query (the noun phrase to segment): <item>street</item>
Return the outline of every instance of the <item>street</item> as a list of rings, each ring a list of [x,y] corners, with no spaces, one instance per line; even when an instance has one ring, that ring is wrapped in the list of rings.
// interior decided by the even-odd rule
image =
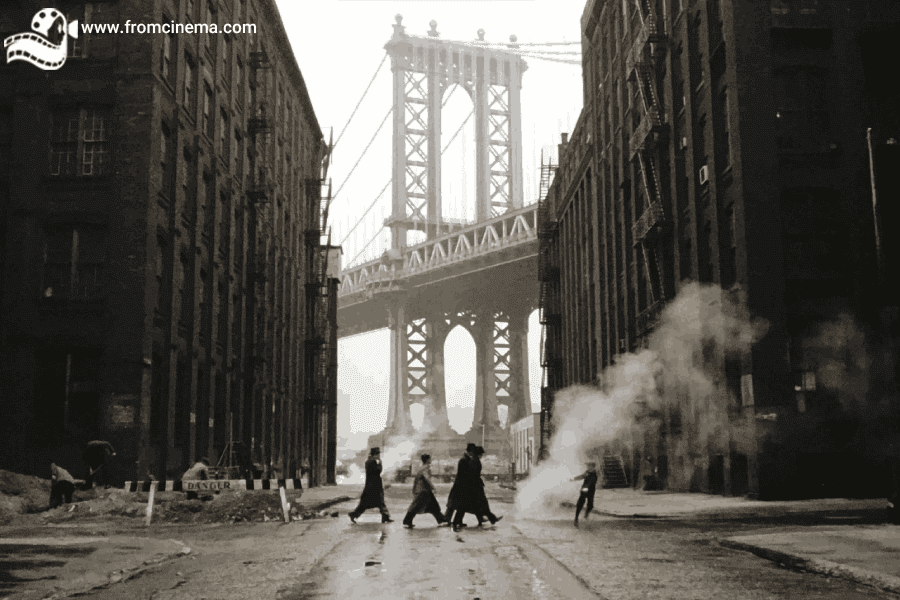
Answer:
[[[751,554],[723,547],[716,541],[731,534],[783,531],[824,523],[859,524],[879,522],[880,514],[870,511],[835,513],[785,513],[772,510],[771,516],[728,514],[660,519],[629,519],[593,515],[576,530],[567,511],[560,510],[558,516],[538,521],[514,518],[512,504],[491,500],[494,512],[505,517],[494,530],[476,528],[472,515],[467,518],[470,526],[457,533],[437,527],[431,515],[418,515],[415,529],[407,530],[400,524],[409,499],[409,489],[389,488],[386,499],[395,523],[382,525],[377,511],[368,511],[353,526],[346,515],[356,502],[334,506],[341,516],[285,524],[277,522],[211,526],[164,526],[139,535],[181,540],[192,549],[190,554],[148,569],[130,579],[80,596],[95,599],[145,599],[149,600],[275,598],[280,600],[365,598],[406,599],[431,598],[473,599],[478,598],[555,599],[582,598],[635,599],[651,598],[730,599],[771,598],[897,598],[892,594],[845,580],[791,570]],[[438,497],[444,505],[446,492]]]

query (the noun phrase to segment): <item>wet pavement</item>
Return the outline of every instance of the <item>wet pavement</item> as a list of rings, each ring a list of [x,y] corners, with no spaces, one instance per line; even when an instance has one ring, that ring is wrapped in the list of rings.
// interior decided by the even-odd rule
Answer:
[[[573,510],[561,508],[539,519],[516,518],[510,492],[490,484],[487,489],[495,513],[506,515],[494,530],[471,526],[458,533],[437,526],[430,515],[417,516],[415,529],[404,529],[400,523],[411,496],[409,486],[393,485],[386,494],[395,523],[381,525],[377,511],[367,511],[354,526],[345,515],[356,503],[347,500],[328,509],[341,517],[286,523],[277,522],[195,526],[164,524],[140,527],[141,519],[43,528],[32,532],[0,527],[0,590],[18,598],[64,597],[81,591],[86,598],[152,600],[256,598],[300,599],[389,598],[393,600],[427,598],[610,598],[716,598],[893,598],[890,577],[897,576],[900,527],[882,523],[884,501],[839,499],[773,503],[695,494],[650,494],[629,490],[599,490],[595,504],[598,512],[576,529],[571,522]],[[307,490],[302,500],[309,506],[358,496],[360,485]],[[439,485],[438,496],[443,506],[448,491]]]

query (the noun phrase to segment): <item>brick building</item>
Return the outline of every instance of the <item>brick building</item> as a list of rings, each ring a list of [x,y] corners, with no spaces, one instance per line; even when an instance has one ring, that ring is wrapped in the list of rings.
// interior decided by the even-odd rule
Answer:
[[[326,268],[321,187],[328,149],[274,0],[120,0],[116,2],[56,2],[56,8],[80,23],[217,24],[218,33],[83,34],[69,39],[68,59],[58,71],[43,71],[23,61],[0,62],[0,292],[2,299],[0,383],[0,467],[47,476],[50,460],[81,474],[80,449],[90,439],[108,439],[119,451],[111,470],[118,481],[148,475],[173,478],[203,455],[215,462],[230,448],[231,463],[290,478],[308,470],[311,485],[333,481],[336,437],[335,339],[336,271]],[[48,2],[0,1],[0,37],[29,30],[32,16]],[[255,31],[223,33],[225,24],[255,25]]]
[[[898,211],[900,156],[888,138],[900,138],[900,83],[879,66],[900,32],[900,4],[876,0],[847,3],[828,0],[589,0],[582,16],[584,107],[570,139],[562,138],[558,171],[541,208],[542,319],[547,328],[544,360],[548,377],[543,409],[551,415],[553,392],[573,384],[598,382],[607,366],[649,344],[664,308],[690,282],[710,283],[769,323],[768,333],[738,357],[713,348],[705,359],[718,388],[712,398],[681,398],[660,415],[654,430],[606,452],[621,452],[632,483],[640,483],[651,457],[669,489],[770,496],[883,493],[885,450],[900,418],[896,387],[896,324],[897,288],[891,284],[900,256],[890,233],[900,222]],[[872,127],[887,285],[879,287],[867,134]],[[697,423],[714,414],[714,434],[698,432]]]

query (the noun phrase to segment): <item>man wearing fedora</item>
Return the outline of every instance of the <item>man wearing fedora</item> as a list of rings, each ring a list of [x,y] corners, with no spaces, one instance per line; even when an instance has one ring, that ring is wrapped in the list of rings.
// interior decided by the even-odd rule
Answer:
[[[374,446],[370,451],[370,455],[365,464],[366,472],[366,479],[364,489],[357,508],[349,514],[350,522],[355,523],[357,518],[366,510],[373,508],[379,509],[382,517],[382,523],[388,523],[393,522],[385,504],[383,484],[381,479],[382,467],[380,456],[380,448]]]

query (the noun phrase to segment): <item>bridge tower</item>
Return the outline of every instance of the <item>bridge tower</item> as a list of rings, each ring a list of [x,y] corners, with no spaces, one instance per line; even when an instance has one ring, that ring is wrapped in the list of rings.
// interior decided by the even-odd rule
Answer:
[[[481,223],[523,206],[521,115],[521,84],[526,62],[514,51],[516,36],[510,36],[509,50],[488,47],[479,29],[479,40],[468,44],[440,39],[434,20],[427,36],[408,36],[398,14],[393,35],[385,48],[392,62],[393,96],[392,212],[386,224],[391,232],[391,247],[382,260],[401,270],[409,231],[423,231],[429,240],[452,232],[466,223],[443,217],[441,191],[441,107],[445,92],[456,83],[465,90],[473,102],[475,117],[476,195],[476,220]],[[456,324],[466,328],[475,340],[477,372],[475,416],[465,441],[483,443],[490,454],[500,454],[506,436],[499,427],[498,404],[507,405],[509,423],[531,414],[527,351],[528,304],[516,305],[515,294],[485,294],[457,299],[458,310],[437,309],[423,318],[408,319],[407,293],[398,290],[388,303],[390,336],[390,397],[385,436],[411,434],[410,404],[418,402],[425,404],[425,427],[432,431],[427,444],[432,453],[458,455],[459,436],[449,428],[444,381],[444,341]]]

